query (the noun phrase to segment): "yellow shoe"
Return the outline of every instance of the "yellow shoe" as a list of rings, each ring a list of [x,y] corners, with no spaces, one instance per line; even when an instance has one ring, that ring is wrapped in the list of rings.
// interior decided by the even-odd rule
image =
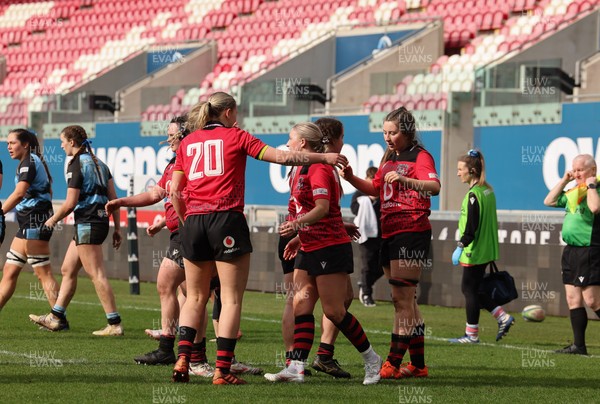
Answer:
[[[109,324],[104,328],[100,330],[96,331],[93,332],[93,335],[100,336],[123,336],[124,332],[123,328],[120,323],[119,324],[111,325]]]

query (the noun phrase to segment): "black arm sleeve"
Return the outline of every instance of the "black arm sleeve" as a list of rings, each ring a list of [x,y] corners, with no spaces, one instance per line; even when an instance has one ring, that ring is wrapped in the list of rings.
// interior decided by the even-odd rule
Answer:
[[[83,185],[83,174],[81,171],[81,165],[80,161],[79,156],[75,156],[67,168],[67,188],[74,188],[81,189]]]
[[[36,169],[35,162],[30,158],[25,158],[19,165],[17,171],[18,178],[17,182],[24,181],[31,185],[35,179],[36,173]]]
[[[467,213],[467,220],[464,233],[459,241],[466,247],[474,240],[476,231],[477,231],[479,224],[479,217],[480,213],[479,204],[477,198],[474,193],[470,192]]]

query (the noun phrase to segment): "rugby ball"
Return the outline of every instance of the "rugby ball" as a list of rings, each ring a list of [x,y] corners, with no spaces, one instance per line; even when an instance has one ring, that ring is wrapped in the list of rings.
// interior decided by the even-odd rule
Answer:
[[[522,316],[526,321],[535,322],[542,322],[545,318],[545,311],[541,306],[537,305],[531,305],[524,308],[522,312]]]

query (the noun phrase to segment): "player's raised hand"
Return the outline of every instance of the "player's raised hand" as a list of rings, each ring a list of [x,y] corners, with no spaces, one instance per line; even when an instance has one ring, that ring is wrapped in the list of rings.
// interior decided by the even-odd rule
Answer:
[[[348,159],[344,155],[337,153],[324,153],[326,165],[327,164],[338,167],[338,168],[342,169],[348,165]]]

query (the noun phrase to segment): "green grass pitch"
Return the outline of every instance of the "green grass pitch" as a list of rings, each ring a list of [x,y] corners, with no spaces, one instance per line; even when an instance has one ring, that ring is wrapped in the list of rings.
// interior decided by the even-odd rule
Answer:
[[[589,357],[559,355],[549,352],[568,344],[571,337],[569,319],[549,317],[542,323],[527,323],[514,313],[517,321],[507,337],[498,343],[494,341],[497,325],[489,314],[481,312],[481,345],[457,346],[449,344],[445,339],[462,335],[464,328],[464,309],[422,306],[426,324],[426,359],[430,372],[428,379],[387,380],[373,386],[362,386],[363,370],[360,356],[341,334],[336,345],[336,358],[354,377],[350,380],[336,380],[322,374],[306,377],[304,384],[272,384],[260,376],[244,376],[248,386],[213,386],[208,379],[194,378],[186,385],[170,383],[171,367],[140,366],[133,362],[132,357],[156,349],[157,343],[143,334],[144,328],[157,328],[160,319],[159,304],[154,284],[141,284],[142,296],[128,295],[128,283],[121,281],[112,281],[125,330],[125,337],[94,337],[91,332],[105,326],[105,318],[90,281],[81,277],[74,300],[68,309],[71,331],[52,333],[40,330],[28,320],[28,313],[41,314],[49,311],[47,301],[39,300],[41,288],[36,278],[29,273],[22,273],[14,296],[0,313],[0,403],[59,403],[196,403],[213,402],[274,403],[304,402],[311,403],[551,403],[591,403],[600,401],[600,322],[590,321],[587,332]],[[261,367],[268,372],[278,371],[284,352],[281,341],[280,320],[283,304],[282,295],[248,292],[245,297],[242,324],[243,337],[235,349],[238,359]],[[350,310],[362,323],[375,350],[383,357],[387,354],[393,308],[389,302],[378,302],[377,307],[367,309],[355,300]],[[207,349],[210,361],[214,361],[216,345],[209,341]],[[212,326],[207,333],[213,335]]]

